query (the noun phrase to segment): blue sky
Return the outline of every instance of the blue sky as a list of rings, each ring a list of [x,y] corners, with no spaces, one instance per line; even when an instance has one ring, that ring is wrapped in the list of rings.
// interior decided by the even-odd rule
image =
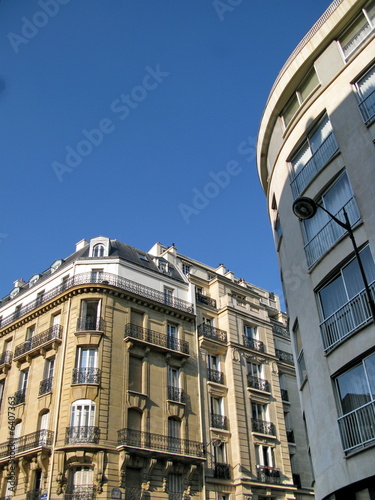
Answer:
[[[28,279],[35,273],[45,270],[54,260],[71,255],[78,240],[102,235],[122,241],[143,250],[149,250],[157,240],[166,245],[174,243],[180,252],[214,267],[223,262],[236,275],[268,290],[281,293],[278,265],[266,208],[266,200],[259,183],[255,160],[255,145],[260,120],[270,89],[281,67],[300,40],[330,4],[326,1],[302,2],[296,0],[267,2],[244,0],[0,0],[0,116],[1,130],[0,155],[2,167],[0,237],[0,297],[10,292],[16,279]]]

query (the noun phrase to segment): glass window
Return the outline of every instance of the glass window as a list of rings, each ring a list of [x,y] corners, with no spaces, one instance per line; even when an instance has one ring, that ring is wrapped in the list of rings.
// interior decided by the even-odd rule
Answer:
[[[361,44],[365,40],[366,40],[373,31],[375,26],[374,20],[375,2],[371,0],[365,7],[362,12],[352,24],[344,33],[339,40],[345,58],[348,59]]]
[[[98,244],[94,246],[93,251],[93,257],[103,257],[105,249],[103,244]]]
[[[373,121],[375,117],[375,65],[355,84],[359,104],[359,108],[365,123],[367,124]]]
[[[289,100],[282,112],[281,115],[283,118],[285,127],[287,127],[293,117],[301,105],[318,85],[319,81],[314,68],[311,68],[301,83],[297,88],[296,91]]]

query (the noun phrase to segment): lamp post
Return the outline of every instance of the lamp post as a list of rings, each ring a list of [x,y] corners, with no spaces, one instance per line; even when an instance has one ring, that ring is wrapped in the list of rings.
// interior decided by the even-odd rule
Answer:
[[[374,321],[375,323],[375,305],[371,293],[362,262],[354,236],[346,210],[343,207],[343,211],[345,222],[342,221],[332,214],[321,205],[317,203],[312,199],[307,197],[298,197],[293,203],[293,207],[292,207],[294,214],[301,220],[311,219],[316,213],[318,208],[320,208],[330,216],[330,218],[347,231],[352,242],[355,254],[360,270],[364,285],[369,306]]]

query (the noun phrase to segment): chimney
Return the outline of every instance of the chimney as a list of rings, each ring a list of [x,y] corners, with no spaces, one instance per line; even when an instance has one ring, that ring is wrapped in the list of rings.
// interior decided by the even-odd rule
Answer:
[[[80,250],[86,246],[90,244],[89,243],[86,239],[84,239],[80,240],[77,244],[76,242],[76,252]]]

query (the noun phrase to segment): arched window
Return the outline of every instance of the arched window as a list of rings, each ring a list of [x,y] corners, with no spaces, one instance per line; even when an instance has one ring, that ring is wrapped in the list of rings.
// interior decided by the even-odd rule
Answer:
[[[104,245],[102,244],[98,244],[94,246],[93,251],[93,257],[103,257],[104,255]]]
[[[79,443],[96,442],[98,437],[96,434],[96,427],[94,427],[95,421],[95,403],[90,400],[87,399],[83,400],[78,400],[73,403],[71,409],[71,418],[68,439],[69,443]]]
[[[72,467],[69,472],[68,493],[68,498],[93,498],[95,490],[93,483],[94,477],[94,472],[92,467],[88,466],[79,466],[75,467]]]

